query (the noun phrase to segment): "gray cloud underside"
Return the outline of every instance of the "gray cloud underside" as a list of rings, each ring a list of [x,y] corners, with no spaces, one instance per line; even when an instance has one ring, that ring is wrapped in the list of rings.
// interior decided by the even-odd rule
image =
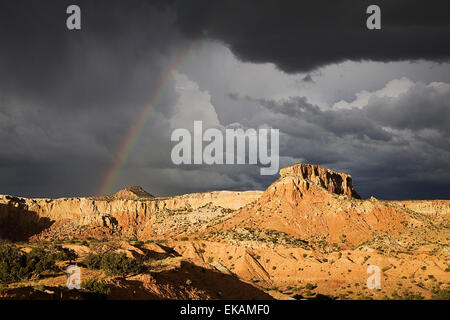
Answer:
[[[240,59],[252,62],[273,62],[281,69],[287,72],[309,71],[331,63],[337,63],[347,60],[361,61],[365,60],[382,61],[396,61],[418,59],[427,59],[435,61],[447,61],[450,56],[450,27],[448,15],[450,2],[443,0],[425,2],[405,0],[396,1],[382,0],[375,3],[381,8],[382,30],[371,31],[366,28],[366,8],[375,2],[357,0],[345,1],[286,1],[280,2],[267,0],[243,1],[211,1],[207,0],[189,1],[175,1],[179,25],[184,32],[192,37],[200,35],[224,41]]]
[[[373,195],[384,198],[450,198],[449,127],[449,100],[448,84],[430,86],[429,81],[442,76],[438,71],[429,71],[425,83],[416,80],[403,94],[393,97],[380,97],[375,94],[361,107],[337,109],[331,105],[341,99],[354,100],[354,94],[364,89],[372,92],[394,77],[402,78],[404,71],[372,84],[378,73],[358,75],[358,69],[370,64],[363,61],[402,61],[417,59],[441,62],[449,58],[449,28],[446,3],[437,1],[424,6],[414,1],[381,2],[383,31],[370,34],[365,28],[365,4],[360,1],[344,6],[334,2],[328,11],[319,3],[294,7],[274,5],[264,1],[253,2],[171,1],[76,1],[82,7],[83,27],[82,32],[68,32],[65,28],[65,8],[73,1],[0,1],[0,150],[0,193],[34,196],[84,195],[93,193],[113,160],[123,137],[151,98],[154,90],[173,60],[192,38],[217,40],[231,49],[237,59],[254,63],[267,62],[286,72],[313,71],[298,76],[300,85],[323,87],[322,81],[334,73],[321,70],[329,64],[349,60],[362,61],[361,66],[351,67],[349,73],[359,79],[346,87],[340,83],[339,90],[333,91],[334,82],[322,96],[330,108],[318,107],[300,88],[291,91],[285,100],[271,97],[284,88],[275,79],[275,72],[256,64],[250,72],[239,67],[232,70],[211,58],[221,54],[208,46],[197,62],[188,60],[182,71],[200,87],[192,90],[209,94],[208,114],[180,102],[184,95],[170,82],[155,105],[135,147],[114,187],[141,184],[153,194],[161,195],[217,189],[263,189],[277,177],[261,177],[256,166],[199,166],[177,167],[170,163],[170,135],[176,118],[179,126],[192,127],[191,118],[212,119],[213,113],[224,128],[234,122],[245,128],[266,125],[281,129],[280,146],[281,166],[297,161],[317,163],[353,174],[358,191],[364,196]],[[249,80],[242,84],[242,92],[230,92],[228,87],[242,78]]]

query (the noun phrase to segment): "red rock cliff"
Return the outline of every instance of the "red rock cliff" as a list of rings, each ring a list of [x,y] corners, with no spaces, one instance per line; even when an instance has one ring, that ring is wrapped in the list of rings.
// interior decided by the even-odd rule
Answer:
[[[361,198],[353,187],[351,175],[344,173],[335,172],[329,169],[316,165],[299,163],[280,170],[281,179],[287,176],[295,176],[309,181],[328,190],[330,192],[337,194],[341,194],[359,199]]]

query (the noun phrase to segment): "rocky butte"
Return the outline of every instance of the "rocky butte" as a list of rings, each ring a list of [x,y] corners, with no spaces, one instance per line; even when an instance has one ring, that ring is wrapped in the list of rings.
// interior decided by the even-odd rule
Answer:
[[[360,199],[360,197],[354,189],[352,183],[352,177],[348,174],[335,172],[326,168],[316,165],[304,164],[299,164],[293,165],[280,170],[281,177],[284,178],[289,176],[307,181],[320,186],[332,193],[346,195],[355,198]]]

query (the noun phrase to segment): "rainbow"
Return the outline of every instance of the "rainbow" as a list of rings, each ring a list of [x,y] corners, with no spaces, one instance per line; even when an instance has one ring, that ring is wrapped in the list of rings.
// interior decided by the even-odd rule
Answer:
[[[129,157],[151,114],[152,107],[158,103],[167,86],[172,80],[174,71],[180,68],[192,50],[197,40],[191,40],[169,65],[166,72],[161,77],[156,87],[152,93],[149,102],[138,115],[133,123],[130,127],[116,150],[115,155],[111,164],[108,168],[100,184],[97,194],[100,195],[104,195],[110,193],[124,165]]]

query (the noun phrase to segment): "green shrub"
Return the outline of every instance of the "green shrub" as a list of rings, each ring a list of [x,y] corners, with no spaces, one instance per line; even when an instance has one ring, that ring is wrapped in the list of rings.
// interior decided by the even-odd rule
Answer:
[[[414,293],[406,291],[401,294],[396,293],[398,292],[393,292],[392,294],[392,298],[396,300],[422,300],[425,298],[419,293]]]
[[[101,280],[93,279],[89,279],[87,280],[82,282],[82,285],[81,285],[83,289],[96,294],[100,295],[101,297],[105,297],[109,295],[110,293],[110,289],[107,283]]]
[[[83,262],[85,262],[84,263],[88,269],[100,269],[101,267],[101,261],[102,259],[101,255],[97,255],[95,254],[89,253],[85,258]]]
[[[312,283],[307,283],[305,287],[305,289],[309,290],[313,290],[318,287],[316,286],[318,285],[310,284]]]
[[[68,248],[56,247],[56,253],[54,253],[54,257],[56,261],[67,261],[71,262],[77,259],[79,257],[78,256],[74,250]]]
[[[438,290],[437,292],[432,295],[431,299],[436,300],[450,300],[450,290]]]
[[[124,253],[116,254],[118,253],[107,253],[102,258],[101,265],[101,269],[105,271],[106,274],[111,276],[132,274],[136,274],[140,272],[142,268],[135,259],[128,258]]]
[[[25,279],[29,279],[33,277],[38,277],[45,271],[55,270],[56,268],[55,262],[57,261],[57,254],[51,251],[48,251],[42,248],[33,248],[29,253],[23,253],[17,246],[10,244],[0,244],[0,282],[7,283],[16,282]]]
[[[334,300],[334,297],[330,295],[320,294],[320,293],[318,294],[312,299],[317,300]]]
[[[123,253],[108,253],[103,255],[103,256],[90,253],[84,260],[85,265],[90,269],[102,269],[109,276],[115,276],[119,275],[124,276],[130,274],[136,274],[142,271],[142,267],[135,259],[129,258]]]
[[[305,290],[307,291],[304,291],[305,296],[310,296],[308,297],[314,296],[314,293],[309,290]]]
[[[55,270],[55,264],[56,260],[54,254],[48,253],[42,248],[33,248],[26,256],[26,264],[25,268],[26,274],[34,274],[38,275],[47,270]]]
[[[0,282],[7,283],[16,281],[20,279],[25,276],[26,256],[19,251],[19,249],[14,246],[6,244],[2,244],[0,247]]]

